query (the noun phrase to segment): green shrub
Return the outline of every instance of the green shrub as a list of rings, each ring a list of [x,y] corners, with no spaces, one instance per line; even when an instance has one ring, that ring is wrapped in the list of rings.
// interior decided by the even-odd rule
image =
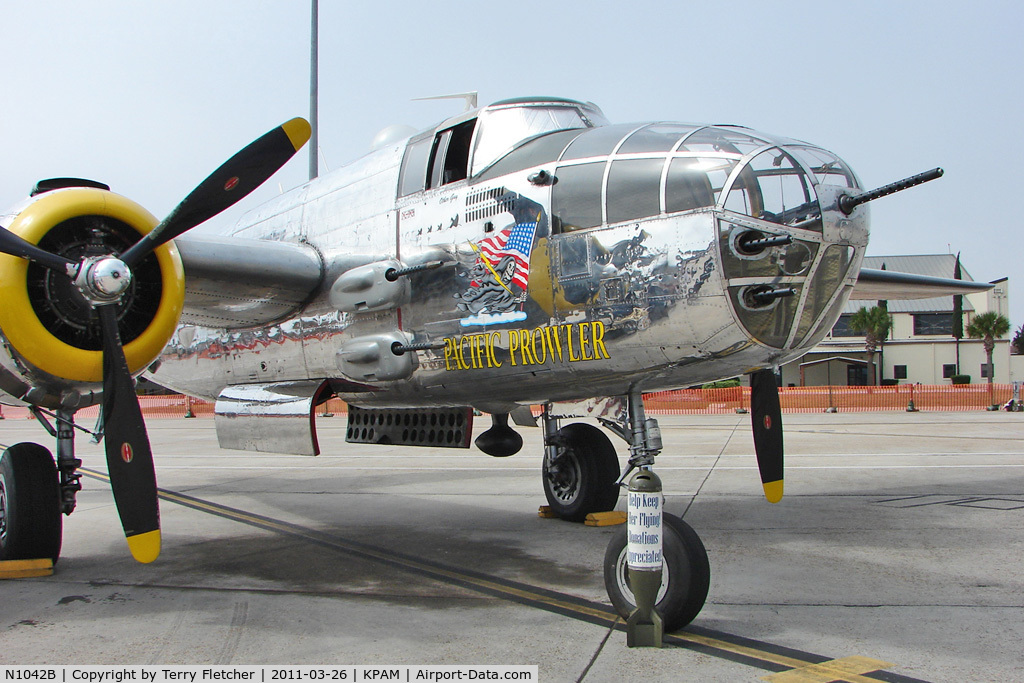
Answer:
[[[951,377],[952,384],[957,385],[966,385],[971,383],[971,375],[955,375]]]
[[[712,389],[733,387],[737,387],[741,384],[739,378],[734,378],[732,379],[722,380],[705,384],[700,388],[705,389]]]

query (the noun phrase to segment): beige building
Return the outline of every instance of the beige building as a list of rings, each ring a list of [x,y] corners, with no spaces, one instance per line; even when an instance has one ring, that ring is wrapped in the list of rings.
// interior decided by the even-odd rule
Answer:
[[[987,382],[986,356],[981,339],[966,338],[966,328],[976,314],[993,310],[1009,318],[1007,277],[991,283],[995,286],[987,292],[963,296],[963,323],[965,337],[958,342],[953,336],[953,296],[914,300],[891,300],[886,303],[893,320],[893,329],[881,352],[874,354],[875,369],[868,365],[863,336],[849,331],[849,319],[860,307],[877,305],[869,301],[850,301],[829,336],[802,359],[782,366],[782,386],[873,385],[872,368],[882,379],[895,380],[899,383],[950,384],[954,374],[970,375],[972,383]],[[928,255],[866,257],[862,267],[948,278],[953,278],[956,256],[947,255]],[[993,357],[995,383],[1024,380],[1024,356],[1011,356],[1009,343],[1015,327],[1012,320],[1010,335],[997,341]],[[961,265],[962,279],[973,281],[966,269]]]

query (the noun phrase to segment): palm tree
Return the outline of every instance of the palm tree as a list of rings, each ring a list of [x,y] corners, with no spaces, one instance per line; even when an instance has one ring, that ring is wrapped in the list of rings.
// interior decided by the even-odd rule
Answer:
[[[1017,330],[1014,337],[1011,342],[1011,346],[1016,354],[1020,355],[1024,355],[1024,323]]]
[[[994,372],[993,357],[995,339],[1000,338],[1007,334],[1010,328],[1010,322],[1006,317],[994,311],[977,314],[970,323],[966,330],[970,338],[983,338],[983,346],[987,356],[988,376],[988,383],[992,385]]]
[[[873,384],[877,384],[874,368],[874,353],[884,342],[888,336],[893,324],[892,318],[884,308],[878,306],[874,306],[869,309],[865,307],[861,308],[851,316],[849,323],[850,330],[857,334],[864,334],[866,355],[873,380]]]

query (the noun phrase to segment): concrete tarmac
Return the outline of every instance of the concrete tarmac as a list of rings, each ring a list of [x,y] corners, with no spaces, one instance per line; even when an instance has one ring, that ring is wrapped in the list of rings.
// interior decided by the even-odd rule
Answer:
[[[515,457],[495,460],[476,451],[345,444],[345,418],[318,418],[322,455],[315,458],[219,450],[211,419],[150,419],[160,487],[164,551],[151,566],[130,559],[107,485],[102,447],[78,438],[79,455],[89,470],[76,512],[66,519],[63,555],[52,577],[0,581],[0,664],[537,664],[543,681],[986,681],[1020,680],[1024,637],[1024,414],[970,413],[785,414],[787,457],[786,498],[776,506],[762,499],[747,415],[660,417],[666,447],[655,468],[665,483],[667,511],[683,516],[703,538],[712,565],[708,603],[691,627],[670,636],[664,649],[630,649],[607,601],[600,567],[613,530],[539,518],[541,430],[521,429],[526,447]],[[0,421],[0,442],[37,441],[51,447],[50,439],[33,420]],[[624,463],[626,445],[612,437]]]

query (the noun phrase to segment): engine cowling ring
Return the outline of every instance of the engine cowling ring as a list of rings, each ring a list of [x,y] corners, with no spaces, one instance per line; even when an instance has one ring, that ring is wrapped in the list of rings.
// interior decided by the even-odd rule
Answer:
[[[9,343],[27,364],[48,375],[74,382],[102,382],[102,351],[82,349],[61,340],[43,325],[35,311],[28,290],[29,262],[23,258],[0,254],[0,319],[0,328]],[[68,220],[84,216],[108,217],[127,225],[141,236],[150,232],[159,222],[154,216],[138,204],[120,195],[99,189],[75,188],[49,192],[40,196],[17,215],[7,229],[35,245],[52,229]],[[171,242],[153,251],[160,269],[161,293],[156,312],[146,328],[134,339],[123,345],[129,369],[134,375],[157,358],[177,327],[184,301],[184,272],[180,256]]]

